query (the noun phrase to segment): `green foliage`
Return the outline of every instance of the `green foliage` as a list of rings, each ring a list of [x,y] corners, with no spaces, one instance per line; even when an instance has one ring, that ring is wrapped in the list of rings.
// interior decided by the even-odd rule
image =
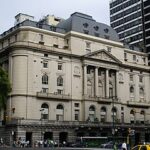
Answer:
[[[11,86],[9,81],[7,72],[5,71],[0,67],[0,110],[1,108],[5,109],[6,108],[6,104],[7,98],[8,95],[11,90]]]

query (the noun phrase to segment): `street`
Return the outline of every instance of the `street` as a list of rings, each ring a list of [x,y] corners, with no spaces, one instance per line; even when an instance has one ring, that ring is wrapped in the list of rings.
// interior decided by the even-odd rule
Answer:
[[[64,147],[50,148],[14,148],[10,147],[4,148],[6,147],[0,147],[0,150],[113,150],[111,149],[97,148],[76,148]]]

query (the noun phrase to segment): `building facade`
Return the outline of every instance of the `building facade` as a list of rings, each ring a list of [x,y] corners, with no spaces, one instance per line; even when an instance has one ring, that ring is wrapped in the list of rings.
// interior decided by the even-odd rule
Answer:
[[[95,21],[91,16],[76,12],[67,19],[61,21],[55,26],[38,22],[28,19],[20,22],[1,35],[0,42],[0,64],[4,69],[8,71],[12,86],[12,90],[7,101],[7,112],[4,117],[6,121],[4,125],[0,126],[1,136],[5,138],[7,142],[11,143],[17,138],[21,138],[30,141],[31,146],[36,141],[50,139],[58,143],[69,142],[75,142],[77,137],[91,136],[96,137],[118,137],[119,140],[123,140],[130,136],[129,127],[136,132],[131,138],[133,144],[141,140],[146,141],[150,141],[150,129],[149,125],[150,111],[150,96],[149,92],[150,84],[150,76],[148,62],[148,54],[127,49],[119,40],[117,33],[109,26]],[[2,109],[1,111],[1,120],[3,120]]]
[[[145,33],[144,38],[145,36],[145,41],[146,49],[149,54],[150,50],[150,27],[149,29],[150,24],[149,19],[150,21],[150,1],[146,0],[143,0],[144,10],[143,9],[144,15],[144,27]]]
[[[149,32],[149,27],[148,23],[149,19],[148,19],[150,14],[149,12],[150,2],[147,1],[149,0],[114,0],[110,1],[110,22],[112,27],[116,30],[119,35],[120,41],[125,43],[130,44],[130,48],[134,50],[136,46],[137,47],[141,48],[139,50],[144,52],[148,52],[149,54],[149,37],[148,30]]]

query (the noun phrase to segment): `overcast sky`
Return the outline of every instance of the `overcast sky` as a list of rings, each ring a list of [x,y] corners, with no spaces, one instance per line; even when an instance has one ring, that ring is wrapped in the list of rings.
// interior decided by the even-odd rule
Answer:
[[[44,16],[48,15],[48,14],[57,16],[65,19],[69,18],[70,14],[74,13],[75,12],[79,12],[87,14],[92,16],[97,22],[101,22],[109,25],[110,24],[109,17],[109,0],[3,0],[0,5],[0,34],[7,30],[13,26],[15,21],[14,17],[19,13],[23,13],[31,15],[35,17],[35,20],[38,20]]]

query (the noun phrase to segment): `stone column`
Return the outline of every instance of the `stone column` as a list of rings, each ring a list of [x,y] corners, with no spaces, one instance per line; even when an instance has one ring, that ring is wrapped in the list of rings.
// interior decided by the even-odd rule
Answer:
[[[134,101],[139,101],[140,100],[139,96],[140,98],[139,91],[139,75],[135,74],[137,75],[134,75],[134,79],[133,79],[135,84],[134,91]]]
[[[110,70],[106,69],[106,97],[109,98],[109,71]]]
[[[119,95],[118,96],[119,91],[119,71],[116,71],[116,77],[115,78],[116,82],[115,85],[116,83],[115,88],[115,95],[118,99]]]
[[[95,96],[98,96],[98,67],[96,65],[95,70]]]
[[[84,95],[87,95],[87,65],[84,65],[84,88],[83,86],[84,91]]]

